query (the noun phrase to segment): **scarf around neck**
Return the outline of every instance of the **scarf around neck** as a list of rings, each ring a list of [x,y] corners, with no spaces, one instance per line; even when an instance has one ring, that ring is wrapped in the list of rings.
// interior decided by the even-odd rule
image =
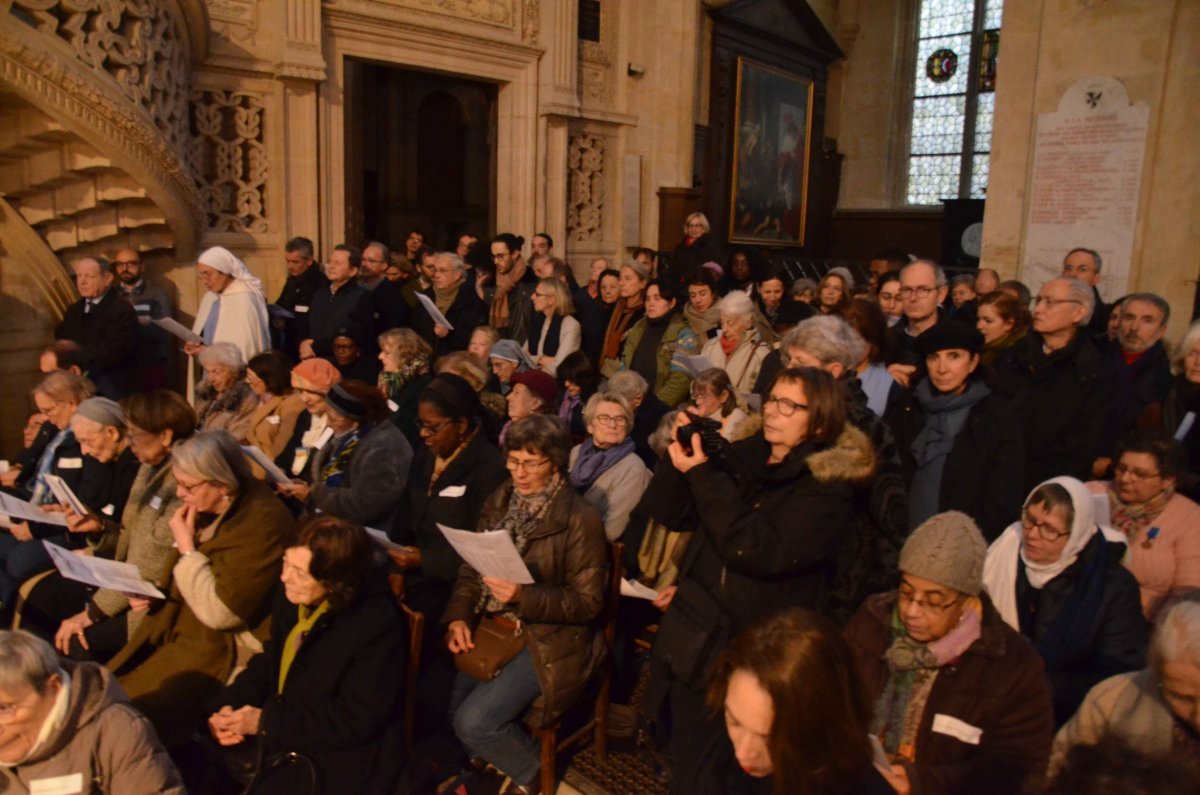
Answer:
[[[914,398],[920,406],[924,417],[923,425],[910,447],[916,466],[909,494],[910,520],[915,527],[938,512],[941,486],[945,464],[956,438],[966,424],[972,407],[991,393],[990,389],[980,381],[973,381],[963,393],[955,395],[935,394],[929,379],[923,378],[914,391]]]
[[[505,275],[497,271],[495,275],[495,292],[492,303],[490,315],[490,324],[497,329],[503,329],[508,327],[510,319],[509,293],[518,285],[526,273],[527,265],[521,258]]]
[[[685,319],[697,337],[703,339],[708,337],[710,331],[720,326],[720,317],[719,306],[715,303],[703,312],[697,311],[690,301],[684,306],[683,313]]]
[[[502,530],[510,535],[518,553],[523,557],[529,546],[531,535],[541,521],[563,486],[563,479],[557,472],[543,491],[529,495],[520,495],[514,487],[510,494],[507,510],[496,525],[486,529],[492,531]],[[482,582],[483,575],[479,572],[480,590],[479,608],[483,612],[494,615],[499,614],[516,621],[520,621],[512,605],[499,602]]]
[[[644,304],[639,304],[634,307],[628,307],[627,299],[619,298],[616,304],[608,325],[604,341],[601,360],[620,358],[624,336],[632,323],[639,319],[644,311]]]
[[[588,438],[580,447],[580,451],[569,475],[570,485],[581,495],[587,492],[602,475],[634,451],[635,447],[633,440],[627,437],[621,443],[605,449],[596,448],[592,438]]]
[[[445,315],[446,315],[456,299],[459,291],[462,286],[461,281],[450,288],[444,290],[433,286],[435,306]]]
[[[1124,503],[1119,500],[1110,481],[1107,491],[1113,525],[1131,542],[1161,514],[1175,494],[1175,486],[1170,486],[1151,499],[1140,503]]]
[[[396,400],[404,386],[416,375],[423,373],[429,366],[428,358],[418,353],[415,357],[403,363],[397,372],[381,371],[378,381],[378,385],[386,400]]]

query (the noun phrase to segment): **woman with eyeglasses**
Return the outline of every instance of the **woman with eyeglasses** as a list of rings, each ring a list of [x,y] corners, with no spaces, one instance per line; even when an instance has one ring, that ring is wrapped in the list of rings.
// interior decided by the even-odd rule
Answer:
[[[543,278],[537,284],[531,298],[534,310],[530,323],[528,339],[523,346],[524,351],[543,372],[555,377],[557,368],[566,357],[580,348],[582,331],[579,321],[574,316],[575,309],[570,292],[566,284],[556,278]]]
[[[1053,732],[1051,694],[1037,653],[1002,618],[982,587],[986,543],[971,517],[954,510],[934,516],[911,532],[899,555],[899,587],[867,598],[844,630],[874,709],[869,728],[891,765],[882,771],[897,793],[960,793],[982,791],[995,795],[1024,794],[1030,778],[1044,774]]]
[[[584,409],[584,419],[590,437],[571,450],[569,466],[569,484],[599,511],[603,519],[608,540],[616,541],[623,535],[631,513],[638,503],[652,475],[635,451],[635,445],[629,435],[633,424],[633,411],[624,397],[611,392],[602,392],[591,396]]]
[[[165,601],[130,597],[130,609],[147,613],[128,642],[108,663],[135,707],[149,717],[168,748],[189,740],[209,701],[238,666],[260,651],[267,632],[271,598],[285,545],[291,541],[292,516],[269,487],[253,477],[247,459],[235,440],[225,431],[202,431],[174,446],[170,462],[180,505],[167,521],[177,554],[172,565]]]
[[[1159,431],[1140,430],[1134,432],[1120,443],[1112,480],[1087,483],[1093,495],[1104,495],[1109,504],[1112,525],[1128,539],[1128,550],[1123,562],[1139,582],[1143,612],[1151,623],[1174,598],[1200,588],[1200,505],[1178,492],[1177,485],[1186,460],[1180,443]]]
[[[203,339],[201,343],[186,342],[183,350],[190,356],[197,356],[206,348],[219,343],[229,343],[237,349],[243,362],[271,347],[268,318],[261,280],[254,276],[242,261],[225,248],[217,246],[205,250],[197,259],[197,276],[207,290],[201,298],[192,331]]]
[[[677,288],[682,288],[689,274],[707,262],[719,260],[718,252],[711,236],[711,227],[708,219],[703,213],[695,212],[687,216],[683,228],[684,236],[672,253],[665,272],[657,274],[668,280]]]
[[[433,655],[440,635],[438,620],[446,606],[463,561],[436,526],[440,525],[455,529],[475,529],[485,501],[508,477],[502,454],[489,439],[485,427],[485,411],[471,383],[452,373],[442,373],[434,377],[420,394],[418,405],[418,428],[422,444],[416,449],[403,500],[388,535],[406,548],[397,561],[405,570],[405,601],[409,606],[427,616],[423,656]]]
[[[205,376],[195,388],[195,406],[199,420],[199,428],[203,430],[226,430],[237,439],[246,439],[250,425],[251,416],[260,403],[245,378],[246,364],[237,348],[232,343],[216,343],[205,348],[197,357]]]
[[[604,659],[604,636],[595,626],[603,605],[607,564],[603,524],[597,510],[568,485],[566,472],[570,448],[569,436],[559,419],[535,414],[511,425],[503,449],[511,481],[501,485],[486,501],[477,530],[507,532],[535,581],[524,585],[491,576],[463,565],[442,620],[450,653],[461,658],[452,696],[453,729],[470,756],[489,762],[512,781],[506,791],[512,795],[538,792],[540,757],[538,740],[530,736],[524,726],[550,727],[583,692],[589,679]],[[505,636],[514,655],[504,661],[495,677],[483,682],[463,671],[472,670],[471,657],[479,632]]]
[[[1028,639],[1042,658],[1053,694],[1056,726],[1060,726],[1074,713],[1091,687],[1111,676],[1143,667],[1148,640],[1148,626],[1143,616],[1137,581],[1122,564],[1129,540],[1120,532],[1096,523],[1093,497],[1085,485],[1072,477],[1059,477],[1039,484],[1025,500],[1020,517],[989,547],[984,570],[984,584],[1002,619]]]
[[[669,703],[673,770],[672,792],[711,792],[711,772],[729,762],[724,726],[709,713],[704,698],[708,670],[733,636],[775,611],[791,607],[824,608],[826,587],[850,512],[853,483],[871,477],[876,455],[865,435],[846,423],[842,390],[828,373],[809,367],[781,371],[763,401],[763,431],[732,445],[697,433],[686,411],[677,416],[674,440],[667,449],[668,457],[657,468],[641,504],[652,519],[670,529],[693,534],[679,565],[679,585],[664,589],[655,605],[664,611],[653,653],[653,673],[646,701],[647,714],[656,714],[664,699]]]

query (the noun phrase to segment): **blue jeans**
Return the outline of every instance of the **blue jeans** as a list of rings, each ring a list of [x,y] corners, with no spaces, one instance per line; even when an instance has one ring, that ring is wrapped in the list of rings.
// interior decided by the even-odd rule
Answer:
[[[456,677],[451,700],[451,712],[454,731],[471,756],[483,758],[512,779],[517,785],[527,785],[533,782],[538,773],[540,761],[540,745],[520,724],[520,717],[541,692],[534,668],[530,651],[527,646],[520,654],[503,667],[496,679],[485,683],[459,672]]]

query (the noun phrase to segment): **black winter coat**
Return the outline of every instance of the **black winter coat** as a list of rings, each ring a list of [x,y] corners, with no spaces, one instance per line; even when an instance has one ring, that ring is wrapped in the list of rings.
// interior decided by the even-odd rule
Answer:
[[[1075,627],[1087,640],[1066,651],[1064,658],[1057,663],[1046,660],[1047,673],[1053,694],[1056,726],[1060,726],[1074,714],[1090,689],[1105,678],[1144,667],[1150,631],[1142,613],[1139,587],[1135,577],[1120,563],[1126,551],[1125,545],[1108,541],[1098,532],[1072,565],[1038,590],[1033,588],[1026,579],[1024,564],[1019,562],[1016,593],[1021,631],[1045,657],[1044,647],[1059,615],[1077,595],[1077,588],[1088,566],[1094,563],[1107,568],[1099,609],[1089,615],[1086,628]]]
[[[966,424],[955,438],[953,446],[944,466],[938,506],[939,511],[957,510],[968,514],[974,519],[989,542],[993,541],[1018,517],[1024,498],[1024,436],[1013,410],[994,393],[985,397],[970,410]],[[902,399],[890,408],[885,419],[896,439],[902,462],[906,489],[911,483],[917,466],[910,447],[924,425],[925,419],[920,405],[911,393],[905,393]]]
[[[318,264],[313,264],[298,276],[288,276],[275,305],[294,313],[295,317],[290,319],[271,319],[273,346],[285,352],[294,360],[298,360],[298,345],[301,340],[310,339],[309,314],[314,295],[321,290],[328,291],[329,281]]]
[[[411,446],[397,427],[385,421],[364,432],[350,459],[342,485],[328,486],[321,482],[320,473],[334,451],[337,439],[332,437],[310,460],[311,491],[310,495],[311,505],[322,511],[366,526],[384,528],[391,525],[406,482],[413,455]]]
[[[1164,344],[1160,341],[1149,348],[1131,365],[1126,364],[1119,345],[1111,355],[1117,383],[1107,451],[1110,457],[1114,455],[1116,447],[1125,435],[1137,427],[1157,428],[1160,423],[1165,400],[1172,386],[1171,366]]]
[[[316,292],[313,297],[308,319],[310,337],[313,341],[313,350],[319,356],[332,357],[334,337],[345,336],[354,340],[360,347],[370,351],[374,339],[373,298],[372,293],[353,281],[344,285],[334,293],[328,288]]]
[[[1011,402],[1024,429],[1025,450],[1024,493],[1053,477],[1064,475],[1086,481],[1092,478],[1092,464],[1104,451],[1116,388],[1116,378],[1111,364],[1084,333],[1078,333],[1067,347],[1046,355],[1041,334],[1030,332],[1026,337],[997,356],[994,362],[997,394]]]
[[[137,314],[132,305],[121,296],[119,290],[114,287],[108,290],[98,304],[85,313],[85,301],[81,299],[69,307],[55,332],[55,338],[71,340],[83,346],[92,357],[93,363],[89,375],[96,384],[98,394],[115,399],[131,394],[138,389],[140,377],[137,364],[139,333]]]
[[[685,238],[679,243],[673,252],[664,277],[681,287],[686,286],[686,281],[692,271],[711,261],[721,262],[722,259],[710,233],[704,233],[689,246]]]
[[[448,353],[467,349],[472,334],[475,328],[488,322],[488,309],[475,290],[474,284],[468,280],[462,283],[454,300],[445,315],[453,328],[446,337],[438,338],[434,332],[434,321],[419,302],[412,313],[412,328],[434,348],[434,360]],[[435,300],[434,289],[430,288],[425,293],[431,300]]]
[[[760,433],[727,447],[727,464],[711,460],[681,474],[668,459],[657,467],[638,509],[675,530],[695,532],[680,563],[680,587],[663,618],[654,657],[695,690],[703,688],[710,665],[732,637],[765,616],[789,607],[824,608],[826,583],[849,518],[853,482],[871,476],[876,458],[867,437],[849,425],[835,444],[822,449],[810,444],[797,448],[779,465],[768,465],[769,445]]]
[[[262,709],[260,736],[266,753],[295,752],[309,757],[317,768],[322,793],[390,793],[403,751],[399,711],[408,641],[404,624],[381,570],[374,573],[354,603],[342,611],[323,614],[305,637],[288,672],[282,695],[277,691],[283,643],[298,620],[298,607],[287,601],[280,587],[274,603],[270,639],[232,684],[222,691],[213,707],[254,705]]]

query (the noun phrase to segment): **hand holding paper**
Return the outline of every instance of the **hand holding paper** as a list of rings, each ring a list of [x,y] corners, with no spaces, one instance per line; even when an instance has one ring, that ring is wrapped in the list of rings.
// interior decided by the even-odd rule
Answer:
[[[143,579],[134,565],[96,557],[76,555],[67,550],[48,541],[43,541],[44,545],[58,571],[65,577],[95,587],[108,589],[127,594],[163,599],[164,595],[151,583]]]
[[[151,322],[173,335],[184,341],[199,345],[203,343],[203,338],[191,330],[169,317],[153,319]]]
[[[433,320],[436,325],[442,326],[453,332],[453,325],[448,321],[443,313],[438,309],[433,301],[426,295],[418,291],[414,294]]]
[[[500,530],[479,533],[449,528],[438,523],[438,528],[462,559],[482,575],[515,584],[533,584],[534,580],[507,532]]]

